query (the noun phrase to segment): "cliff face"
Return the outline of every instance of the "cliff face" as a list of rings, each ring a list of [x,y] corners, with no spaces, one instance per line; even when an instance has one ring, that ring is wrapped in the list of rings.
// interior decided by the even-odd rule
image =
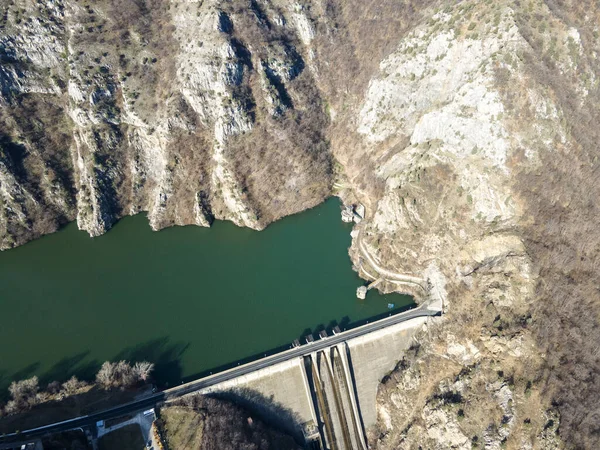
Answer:
[[[55,229],[59,225],[76,217],[79,227],[94,236],[104,233],[121,216],[147,210],[153,229],[176,224],[208,225],[215,217],[259,229],[279,217],[311,207],[325,198],[331,187],[331,160],[323,134],[327,121],[309,64],[312,28],[300,5],[278,6],[239,2],[130,2],[13,1],[2,4],[1,66],[2,106],[2,211],[0,219],[1,248],[5,249]]]
[[[379,391],[379,427],[369,431],[371,443],[381,448],[553,448],[564,444],[592,449],[599,441],[598,406],[593,403],[600,389],[598,270],[597,184],[599,11],[597,3],[549,0],[477,2],[413,1],[248,1],[94,2],[13,0],[0,7],[0,118],[0,248],[11,248],[76,218],[80,227],[94,236],[103,233],[121,216],[147,210],[153,229],[178,224],[208,225],[215,217],[259,229],[278,218],[316,204],[332,193],[367,205],[367,219],[359,228],[360,243],[379,265],[395,272],[429,279],[444,298],[447,312],[440,323],[428,329]],[[350,253],[362,276],[359,247],[356,238]],[[398,285],[382,284],[381,290],[398,289]]]

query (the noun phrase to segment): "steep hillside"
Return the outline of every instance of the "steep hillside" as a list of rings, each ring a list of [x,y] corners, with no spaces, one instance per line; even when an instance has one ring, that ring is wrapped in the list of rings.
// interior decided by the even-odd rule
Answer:
[[[401,274],[426,278],[445,301],[446,315],[426,330],[395,371],[382,382],[378,399],[379,425],[367,433],[376,448],[600,448],[600,352],[600,296],[598,290],[598,158],[600,9],[597,2],[568,0],[409,1],[259,0],[145,2],[139,1],[8,0],[0,6],[0,249],[19,245],[72,220],[92,235],[102,234],[121,216],[147,211],[154,230],[177,224],[209,225],[215,217],[258,229],[283,216],[311,207],[332,194],[367,205],[367,219],[357,227],[350,254],[361,276],[370,280],[373,264]],[[379,289],[419,292],[400,284],[384,283]]]
[[[352,193],[375,207],[371,220],[360,230],[361,242],[379,262],[401,273],[426,276],[446,293],[447,313],[442,323],[427,332],[381,388],[379,396],[379,427],[369,433],[378,448],[561,448],[597,448],[600,438],[597,404],[600,363],[598,356],[600,299],[597,290],[598,233],[592,229],[599,215],[594,202],[598,172],[594,125],[598,115],[598,10],[596,5],[508,2],[467,2],[430,8],[429,15],[401,38],[395,51],[381,61],[379,73],[371,80],[356,115],[355,128],[371,164],[360,164],[365,179],[364,167],[374,167],[369,177],[386,180],[381,196],[354,188]],[[362,256],[356,241],[351,254],[360,269]],[[333,148],[350,162],[357,157],[345,148]]]
[[[158,2],[118,1],[84,2],[23,0],[3,2],[0,12],[3,27],[0,35],[2,127],[2,207],[0,219],[0,248],[8,248],[55,229],[61,224],[76,217],[79,227],[94,236],[105,232],[121,216],[147,210],[153,229],[176,224],[208,225],[215,217],[259,229],[279,217],[314,206],[329,194],[331,183],[331,160],[323,134],[327,122],[322,101],[306,61],[311,56],[305,45],[307,19],[300,6],[272,7],[267,11],[256,2]]]

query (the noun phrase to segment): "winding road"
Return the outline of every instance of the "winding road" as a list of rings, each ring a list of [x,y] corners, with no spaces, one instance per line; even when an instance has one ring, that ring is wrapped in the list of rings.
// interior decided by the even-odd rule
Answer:
[[[362,239],[362,232],[359,232],[357,240],[358,247],[361,253],[373,269],[378,272],[379,276],[374,278],[377,278],[385,277],[388,281],[416,285],[424,290],[427,290],[427,281],[418,277],[398,273],[387,270],[379,265],[368,251],[365,246]]]

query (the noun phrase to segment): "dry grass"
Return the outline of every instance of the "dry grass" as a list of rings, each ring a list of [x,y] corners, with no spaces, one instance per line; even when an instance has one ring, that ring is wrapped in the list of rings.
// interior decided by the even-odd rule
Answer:
[[[571,448],[598,448],[600,444],[600,408],[597,401],[600,395],[600,296],[597,288],[600,283],[600,232],[596,224],[600,209],[596,200],[600,194],[600,171],[597,154],[600,132],[597,125],[600,120],[600,90],[597,84],[589,90],[588,96],[582,101],[575,85],[590,78],[590,73],[600,77],[600,64],[594,55],[600,44],[597,33],[588,24],[600,21],[600,9],[595,1],[546,1],[555,18],[544,19],[533,7],[526,10],[524,5],[517,24],[532,46],[532,51],[525,55],[528,74],[534,82],[548,89],[548,94],[561,110],[569,141],[565,146],[557,136],[552,146],[541,151],[542,169],[520,171],[515,184],[526,203],[527,219],[523,225],[523,235],[527,248],[539,272],[539,280],[536,290],[537,299],[533,314],[533,326],[541,352],[546,355],[544,366],[537,375],[539,388],[544,397],[560,410],[560,435]],[[568,48],[553,47],[540,31],[540,22],[552,23],[557,18],[580,31],[582,50],[573,74],[564,73],[558,66],[564,58],[575,56]]]
[[[167,437],[169,448],[178,449],[190,448],[197,449],[201,448],[203,439],[204,421],[204,416],[196,412],[189,408],[173,406],[161,409],[161,418],[164,432]]]
[[[176,404],[161,409],[159,424],[168,447],[172,449],[192,448],[206,450],[283,450],[300,448],[291,437],[269,428],[259,420],[251,416],[247,411],[226,401],[199,396],[194,396],[179,400]]]

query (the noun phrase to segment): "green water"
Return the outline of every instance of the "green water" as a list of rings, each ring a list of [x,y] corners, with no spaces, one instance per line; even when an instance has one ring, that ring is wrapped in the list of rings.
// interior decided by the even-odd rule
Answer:
[[[262,232],[239,228],[228,222],[216,222],[212,228],[178,227],[152,232],[144,215],[125,218],[104,236],[92,239],[72,223],[60,231],[23,246],[0,254],[0,388],[4,389],[11,380],[37,375],[45,382],[74,374],[89,379],[104,360],[122,358],[133,360],[147,359],[156,363],[156,376],[162,385],[172,385],[215,369],[287,344],[304,333],[339,323],[344,327],[388,311],[388,301],[402,309],[413,303],[410,297],[398,295],[382,296],[371,290],[365,301],[356,299],[355,290],[362,282],[352,270],[348,254],[351,226],[341,222],[339,200],[331,199],[319,207],[274,223]]]

